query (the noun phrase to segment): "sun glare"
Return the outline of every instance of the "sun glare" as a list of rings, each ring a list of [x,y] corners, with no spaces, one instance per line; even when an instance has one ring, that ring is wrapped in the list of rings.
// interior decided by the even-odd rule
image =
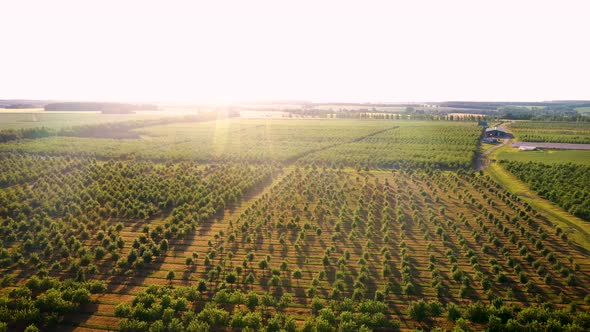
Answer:
[[[567,1],[559,4],[547,1],[496,1],[489,3],[466,1],[359,2],[341,1],[300,1],[288,3],[272,1],[177,1],[170,3],[151,1],[107,1],[87,2],[59,0],[4,2],[0,5],[3,15],[0,25],[3,44],[11,46],[2,52],[0,89],[4,97],[92,100],[193,101],[225,103],[238,100],[301,99],[319,101],[362,101],[546,99],[587,97],[585,79],[589,74],[586,16],[590,9],[587,1]]]

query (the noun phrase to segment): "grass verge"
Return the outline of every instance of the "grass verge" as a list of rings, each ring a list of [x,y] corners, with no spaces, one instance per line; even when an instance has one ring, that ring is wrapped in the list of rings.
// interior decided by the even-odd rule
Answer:
[[[508,145],[494,151],[488,156],[490,163],[484,172],[489,175],[496,181],[528,203],[540,213],[546,216],[552,222],[556,225],[561,227],[567,234],[570,240],[586,250],[590,251],[590,224],[581,219],[576,217],[549,201],[539,196],[526,185],[509,172],[502,167],[499,163],[495,162],[496,156],[506,149],[511,149]]]
[[[501,153],[498,153],[497,158],[499,160],[505,160],[523,162],[539,162],[549,164],[568,163],[568,162],[585,165],[590,165],[590,151],[578,150],[558,150],[546,149],[535,151],[520,151],[514,148],[510,149],[503,149]]]

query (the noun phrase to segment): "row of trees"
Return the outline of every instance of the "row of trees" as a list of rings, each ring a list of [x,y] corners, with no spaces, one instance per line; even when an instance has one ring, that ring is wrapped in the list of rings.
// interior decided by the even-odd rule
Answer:
[[[391,316],[391,312],[383,302],[367,300],[356,302],[348,298],[339,303],[325,301],[314,297],[309,304],[312,311],[312,317],[306,320],[303,327],[298,327],[295,317],[284,310],[291,304],[291,294],[286,293],[279,297],[267,293],[243,292],[239,290],[222,289],[205,293],[200,287],[161,287],[151,286],[136,296],[131,305],[124,303],[116,307],[115,314],[122,319],[119,325],[121,331],[205,331],[227,327],[256,331],[332,331],[336,329],[347,331],[369,331],[373,328],[396,328],[400,326],[399,321]],[[207,302],[204,306],[200,305],[203,301]]]
[[[473,114],[463,114],[459,115],[453,114],[448,114],[441,112],[426,112],[423,110],[416,110],[412,107],[408,107],[403,111],[396,110],[390,111],[379,111],[375,109],[371,110],[364,109],[356,110],[312,110],[290,111],[288,115],[289,118],[297,117],[304,118],[345,119],[358,119],[381,120],[394,120],[447,121],[459,121],[476,122],[482,119],[485,115]]]
[[[456,174],[443,172],[396,172],[393,177],[373,177],[367,173],[307,167],[295,170],[249,207],[224,232],[225,241],[209,248],[217,255],[206,255],[203,274],[213,282],[222,282],[227,275],[236,274],[239,286],[278,292],[291,287],[306,288],[307,297],[319,294],[334,299],[350,296],[355,299],[392,298],[419,296],[430,296],[442,298],[473,299],[503,295],[514,299],[541,302],[548,298],[560,302],[569,301],[560,292],[570,292],[570,287],[580,287],[587,276],[570,256],[566,261],[567,237],[546,226],[531,207],[486,177],[469,173]],[[544,283],[554,289],[540,289],[539,285]]]
[[[565,164],[548,164],[532,162],[522,163],[524,162],[502,161],[502,165],[515,175],[521,180],[526,183],[541,196],[557,204],[572,214],[585,220],[590,221],[590,166],[569,163]]]
[[[88,157],[125,159],[136,158],[161,161],[184,160],[262,163],[299,161],[303,164],[315,163],[342,166],[356,166],[372,168],[410,168],[469,169],[477,151],[478,142],[482,129],[474,123],[450,121],[407,121],[389,122],[367,121],[283,121],[261,122],[257,120],[196,123],[189,126],[185,124],[162,126],[155,126],[147,120],[142,121],[86,126],[60,130],[59,136],[42,140],[29,140],[0,145],[0,151]],[[113,139],[118,138],[137,138],[140,134],[150,139]],[[111,138],[102,140],[91,140],[87,137]],[[131,130],[139,127],[145,127],[140,130]]]
[[[590,143],[590,122],[551,122],[518,121],[511,124],[510,126],[516,136],[520,141],[529,142],[544,142],[567,143],[586,144]]]
[[[2,159],[2,163],[12,163],[12,166],[0,165],[18,180],[10,186],[0,189],[0,267],[8,269],[25,268],[31,273],[64,270],[74,275],[104,273],[115,267],[117,272],[141,268],[149,264],[168,249],[168,241],[185,238],[195,232],[198,226],[226,208],[237,203],[245,193],[269,179],[276,170],[273,166],[223,165],[201,166],[191,163],[171,164],[159,164],[148,162],[100,162],[88,159],[72,159],[52,157],[42,158],[31,156],[13,156]],[[126,227],[137,227],[144,231],[130,243],[121,236],[121,231]],[[143,223],[154,216],[161,216],[166,219],[165,223],[151,228]],[[21,178],[18,168],[19,164],[31,173]],[[37,163],[48,165],[47,169],[36,167]]]
[[[0,130],[0,143],[23,139],[33,139],[52,136],[56,135],[55,131],[51,129],[44,127],[40,127],[38,128],[11,129]]]
[[[167,117],[159,119],[143,120],[135,120],[116,122],[112,122],[84,125],[55,129],[42,126],[40,127],[16,129],[8,129],[0,130],[0,143],[5,143],[11,141],[26,139],[35,139],[47,137],[58,136],[92,137],[101,138],[139,138],[138,134],[131,131],[134,129],[151,126],[161,125],[180,122],[184,123],[189,122],[211,121],[217,118],[217,113],[203,113],[198,115],[192,115],[172,117]]]
[[[97,281],[87,282],[79,282],[72,280],[61,281],[57,279],[45,277],[39,278],[35,276],[26,281],[26,283],[0,295],[0,330],[4,326],[4,331],[7,328],[21,330],[26,327],[25,331],[38,331],[42,329],[53,328],[62,320],[65,314],[78,312],[81,305],[91,302],[91,293],[102,293],[106,291],[106,284]]]
[[[294,316],[284,311],[289,302],[285,295],[278,299],[267,293],[261,294],[223,289],[205,294],[196,287],[164,287],[150,286],[148,289],[138,294],[130,305],[125,303],[117,305],[114,313],[122,319],[119,324],[120,331],[206,331],[228,327],[253,331],[352,331],[395,330],[401,326],[400,321],[384,302],[377,300],[355,301],[349,298],[337,301],[325,301],[315,297],[308,303],[312,315],[301,325],[297,324]],[[495,298],[489,305],[479,302],[461,306],[450,304],[444,305],[440,302],[419,300],[408,304],[404,311],[405,316],[416,322],[418,326],[438,330],[441,325],[454,326],[456,330],[467,331],[473,328],[493,331],[554,330],[583,331],[590,328],[590,314],[573,306],[563,309],[555,308],[548,304],[523,308],[514,304],[506,306],[501,299]],[[447,322],[441,321],[441,317],[445,317]],[[199,305],[204,301],[208,303],[203,306]]]
[[[398,168],[405,169],[416,168],[453,169],[469,169],[476,155],[478,142],[482,129],[474,123],[432,122],[413,122],[409,123],[401,123],[399,127],[369,136],[361,140],[341,145],[306,156],[300,163],[316,163],[340,166],[358,166],[372,168]]]

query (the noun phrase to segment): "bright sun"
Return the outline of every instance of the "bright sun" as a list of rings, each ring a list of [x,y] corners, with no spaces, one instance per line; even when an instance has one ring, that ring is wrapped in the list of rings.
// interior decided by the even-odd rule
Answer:
[[[304,99],[318,101],[427,101],[460,99],[483,100],[532,100],[590,98],[585,80],[590,74],[588,63],[590,48],[586,42],[588,3],[584,1],[569,1],[558,6],[551,2],[527,1],[502,1],[485,4],[468,1],[421,1],[407,2],[373,1],[369,3],[333,1],[300,1],[287,3],[272,1],[182,1],[170,3],[143,1],[102,1],[93,3],[60,0],[56,1],[22,1],[2,4],[3,17],[0,22],[3,44],[11,46],[2,52],[0,89],[3,98],[33,98],[174,101],[227,101],[257,99]]]

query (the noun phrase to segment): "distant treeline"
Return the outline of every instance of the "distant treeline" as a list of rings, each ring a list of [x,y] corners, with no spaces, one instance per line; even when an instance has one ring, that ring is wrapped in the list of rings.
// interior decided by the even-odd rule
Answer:
[[[61,129],[57,134],[61,136],[87,137],[102,138],[115,138],[119,139],[124,138],[138,138],[139,134],[131,131],[134,129],[151,126],[180,122],[193,122],[213,120],[217,118],[217,113],[204,113],[199,115],[189,115],[181,117],[157,119],[153,120],[135,120],[120,122],[99,124],[97,125],[84,125],[66,128]]]
[[[97,111],[105,113],[130,113],[141,110],[158,110],[158,106],[151,104],[137,104],[125,103],[103,102],[62,102],[58,103],[51,103],[44,106],[45,111]]]
[[[471,121],[476,122],[486,118],[482,115],[467,114],[457,115],[452,115],[438,112],[426,111],[420,109],[416,110],[414,107],[408,106],[405,110],[396,112],[390,111],[385,111],[377,109],[369,110],[337,110],[339,111],[329,110],[313,109],[305,110],[289,111],[289,117],[306,116],[318,118],[355,119],[395,120],[426,120],[439,121],[443,120],[456,121]]]
[[[547,121],[590,121],[590,117],[580,113],[576,109],[580,107],[590,107],[590,101],[564,101],[542,102],[468,102],[458,101],[454,102],[431,103],[439,107],[426,107],[415,104],[396,104],[397,107],[405,106],[404,110],[379,109],[380,106],[393,106],[388,104],[383,105],[371,104],[353,104],[360,107],[356,109],[316,109],[307,107],[300,110],[289,110],[289,117],[304,116],[323,118],[383,119],[444,120],[479,121],[483,116],[487,119],[501,119]],[[451,115],[451,113],[464,113],[460,116]],[[332,107],[339,104],[331,104]]]
[[[555,109],[559,108],[572,110],[577,107],[590,107],[590,101],[584,100],[580,101],[560,101],[538,102],[481,102],[459,101],[453,101],[437,103],[437,105],[442,107],[459,108],[482,109],[486,109],[493,110],[508,106],[517,106],[524,107],[524,106],[544,108],[551,108]]]
[[[570,109],[566,106],[560,105],[561,106],[556,106],[541,108],[534,107],[530,108],[524,107],[509,106],[503,107],[498,110],[498,117],[506,119],[515,120],[551,121],[590,121],[590,117],[585,116],[581,114],[574,109]]]
[[[462,108],[469,112],[475,112],[506,119],[517,120],[550,121],[590,121],[590,117],[584,116],[575,109],[579,107],[590,107],[590,101],[555,101],[551,102],[445,102],[438,104],[440,106],[460,109]]]
[[[39,106],[40,105],[30,104],[12,104],[10,105],[6,105],[2,108],[11,109],[27,109],[38,108]]]
[[[181,117],[167,118],[151,120],[134,120],[121,122],[74,126],[56,130],[44,127],[20,129],[12,129],[0,130],[0,143],[22,139],[32,139],[53,136],[66,136],[83,137],[106,138],[136,138],[140,136],[131,130],[144,127],[180,122],[189,122],[208,121],[217,119],[218,114],[214,112],[209,113],[202,113],[198,115],[189,115]]]
[[[11,109],[21,109],[38,108],[42,108],[43,106],[51,101],[38,100],[18,99],[0,99],[0,108]]]
[[[356,106],[360,108],[365,108],[388,107],[412,107],[416,106],[416,103],[343,103],[335,102],[333,103],[309,103],[305,105],[308,106],[345,106]]]
[[[43,127],[39,127],[37,128],[13,129],[0,130],[0,143],[21,139],[32,138],[39,138],[43,137],[54,136],[57,134],[56,131],[49,128]]]

